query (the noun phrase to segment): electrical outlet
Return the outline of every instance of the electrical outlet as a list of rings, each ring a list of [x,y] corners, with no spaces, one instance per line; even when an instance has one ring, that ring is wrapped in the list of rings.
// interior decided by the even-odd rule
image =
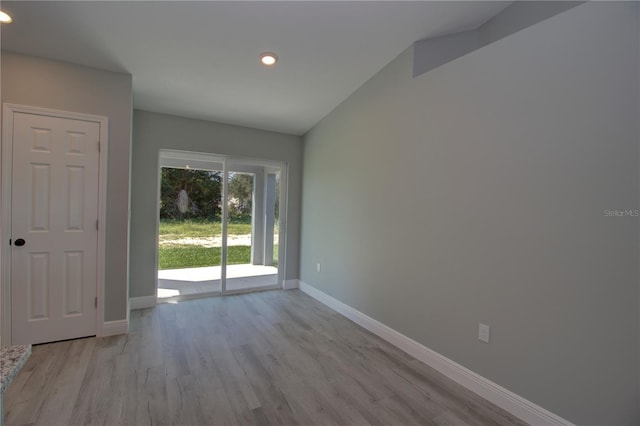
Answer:
[[[317,263],[316,267],[317,273],[320,273],[321,271],[321,263]]]
[[[478,339],[486,343],[489,343],[490,339],[490,326],[482,323],[479,323],[478,332]]]

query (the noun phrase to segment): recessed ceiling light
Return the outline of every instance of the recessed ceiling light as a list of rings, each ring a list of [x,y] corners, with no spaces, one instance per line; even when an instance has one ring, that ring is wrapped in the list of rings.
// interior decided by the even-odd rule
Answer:
[[[260,61],[263,65],[267,66],[271,66],[275,65],[278,59],[278,58],[275,53],[269,52],[267,52],[260,55]]]
[[[10,15],[9,15],[5,12],[0,10],[0,23],[11,23],[12,21],[12,19]]]

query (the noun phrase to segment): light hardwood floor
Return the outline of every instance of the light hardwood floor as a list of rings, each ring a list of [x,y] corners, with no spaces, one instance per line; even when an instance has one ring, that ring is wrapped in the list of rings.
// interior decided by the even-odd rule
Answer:
[[[5,424],[101,425],[295,425],[523,425],[519,421],[299,291],[265,292],[195,300],[132,312],[129,335],[97,339],[89,338],[36,346],[30,359],[5,395]]]

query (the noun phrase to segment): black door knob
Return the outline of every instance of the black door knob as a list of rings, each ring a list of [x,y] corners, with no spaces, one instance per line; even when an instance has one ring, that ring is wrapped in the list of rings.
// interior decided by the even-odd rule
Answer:
[[[18,246],[23,246],[25,244],[25,240],[20,238],[15,241],[15,245]]]

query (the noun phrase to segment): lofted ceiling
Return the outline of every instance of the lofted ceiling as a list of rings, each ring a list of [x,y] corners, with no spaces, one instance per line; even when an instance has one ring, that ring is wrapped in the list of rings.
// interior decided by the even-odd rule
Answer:
[[[15,22],[2,26],[2,49],[130,74],[133,78],[134,108],[300,135],[307,131],[378,71],[417,40],[476,28],[508,6],[511,2],[459,1],[284,1],[227,1],[43,1],[2,1],[2,9],[10,13]],[[264,50],[276,52],[280,61],[272,68],[263,67],[257,59]]]

